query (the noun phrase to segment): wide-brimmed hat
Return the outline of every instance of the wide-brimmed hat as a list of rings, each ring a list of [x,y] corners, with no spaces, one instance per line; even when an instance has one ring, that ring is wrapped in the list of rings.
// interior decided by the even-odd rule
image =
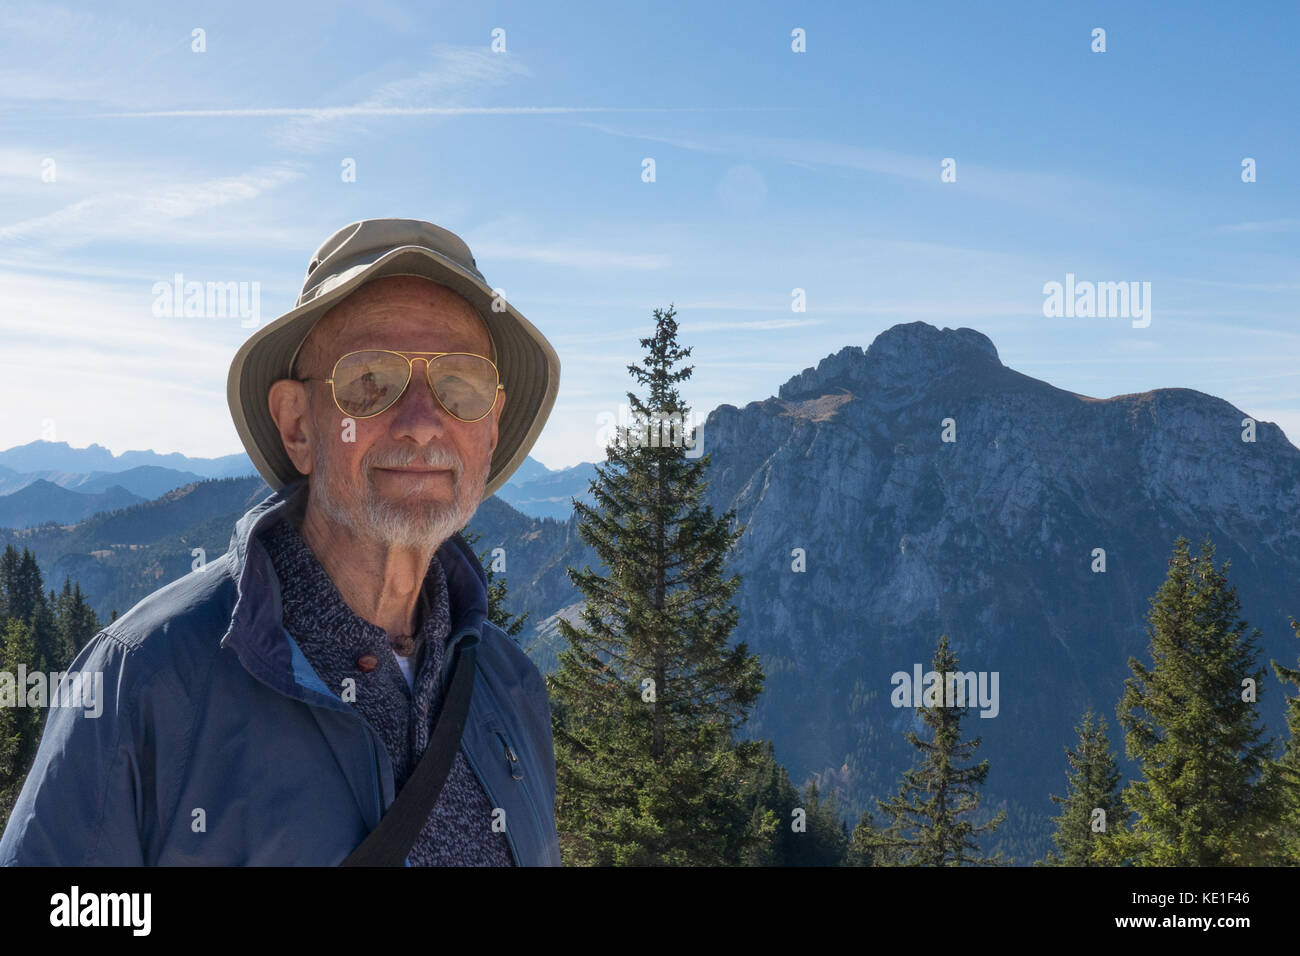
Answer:
[[[421,276],[447,286],[465,298],[484,319],[496,349],[496,363],[507,395],[483,498],[492,495],[523,462],[541,432],[557,396],[560,373],[559,358],[546,338],[512,305],[495,294],[478,269],[468,246],[456,234],[424,220],[372,219],[352,223],[333,234],[312,256],[296,307],[252,334],[235,355],[228,375],[228,400],[236,429],[254,465],[273,491],[302,477],[287,454],[269,410],[268,391],[274,381],[290,377],[292,361],[313,326],[332,307],[367,282],[383,277],[403,275]]]

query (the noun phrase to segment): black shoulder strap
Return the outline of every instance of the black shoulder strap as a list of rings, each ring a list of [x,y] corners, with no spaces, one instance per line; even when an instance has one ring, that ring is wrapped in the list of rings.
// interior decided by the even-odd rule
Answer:
[[[434,806],[449,773],[463,733],[473,689],[476,647],[460,645],[455,651],[454,675],[431,737],[417,767],[377,826],[340,865],[345,866],[402,866]]]

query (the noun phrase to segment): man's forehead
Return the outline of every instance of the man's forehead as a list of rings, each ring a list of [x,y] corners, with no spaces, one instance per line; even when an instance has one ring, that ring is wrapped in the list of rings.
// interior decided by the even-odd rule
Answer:
[[[451,344],[457,347],[487,345],[490,340],[485,324],[473,307],[458,293],[430,281],[417,279],[412,283],[395,284],[381,280],[365,285],[329,311],[311,332],[312,345],[330,350],[359,342],[412,349],[422,346],[434,347]]]

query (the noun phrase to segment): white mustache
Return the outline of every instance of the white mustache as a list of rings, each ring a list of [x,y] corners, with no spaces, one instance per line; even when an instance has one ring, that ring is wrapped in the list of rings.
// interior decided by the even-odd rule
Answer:
[[[422,456],[409,456],[400,460],[378,461],[372,463],[372,467],[381,468],[397,468],[417,466],[432,468],[447,468],[452,470],[455,476],[459,478],[463,468],[462,462],[451,453],[441,449],[435,449]]]

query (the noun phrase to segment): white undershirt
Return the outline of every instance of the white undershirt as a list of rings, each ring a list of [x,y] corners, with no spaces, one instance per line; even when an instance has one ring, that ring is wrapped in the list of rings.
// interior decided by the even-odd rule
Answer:
[[[409,688],[413,691],[414,687],[414,665],[419,656],[417,652],[408,657],[403,657],[390,647],[405,678]],[[426,616],[431,613],[427,591],[427,587],[422,587],[420,592],[421,614],[416,633],[420,633],[418,628],[423,626],[423,622]]]
[[[414,654],[410,657],[404,657],[398,654],[393,650],[394,655],[409,687],[413,690],[413,683],[414,679],[413,668],[413,664]]]

